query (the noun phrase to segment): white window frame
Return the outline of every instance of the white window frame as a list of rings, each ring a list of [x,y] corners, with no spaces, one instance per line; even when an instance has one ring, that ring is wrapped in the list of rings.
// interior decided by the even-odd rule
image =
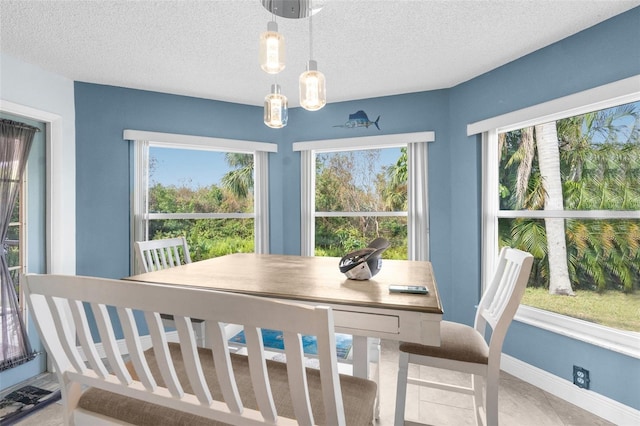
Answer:
[[[315,256],[315,217],[332,216],[407,216],[408,230],[408,259],[413,260],[429,260],[428,172],[428,142],[435,142],[435,131],[420,132],[338,139],[294,142],[292,150],[301,152],[301,256]],[[320,153],[399,147],[407,147],[408,171],[408,212],[344,212],[336,213],[315,211],[315,193],[316,155]]]
[[[252,141],[217,138],[187,135],[140,131],[128,129],[124,131],[123,138],[134,142],[134,183],[131,222],[131,248],[135,242],[148,239],[146,224],[148,220],[169,218],[176,219],[199,219],[250,218],[254,219],[254,249],[257,254],[269,254],[269,206],[268,153],[277,151],[277,144]],[[150,146],[156,147],[214,151],[254,154],[254,213],[200,213],[182,214],[148,213],[148,159]],[[132,270],[135,270],[135,255],[132,249],[131,260]]]
[[[45,123],[46,127],[45,137],[47,150],[46,193],[46,272],[53,274],[76,274],[76,243],[75,238],[69,238],[68,235],[75,235],[76,229],[76,220],[75,145],[75,138],[71,132],[65,139],[65,131],[66,127],[62,117],[56,114],[6,100],[0,98],[0,110],[7,113],[21,116]]]
[[[498,254],[498,219],[520,217],[550,217],[600,219],[640,219],[640,211],[539,211],[531,212],[507,211],[499,209],[498,183],[498,134],[542,123],[561,119],[640,100],[640,74],[632,77],[547,102],[468,125],[467,135],[482,134],[482,272],[482,284],[484,288],[494,270]],[[615,329],[521,304],[514,319],[528,324],[636,358],[640,358],[640,333]]]

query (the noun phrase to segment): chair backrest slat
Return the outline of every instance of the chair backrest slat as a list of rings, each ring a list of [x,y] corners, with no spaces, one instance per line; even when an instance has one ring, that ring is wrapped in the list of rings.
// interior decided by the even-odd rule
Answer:
[[[132,310],[127,308],[117,308],[118,316],[122,325],[124,335],[128,350],[129,355],[133,366],[139,379],[147,390],[152,391],[156,389],[157,385],[152,375],[143,353],[143,350],[134,316]]]
[[[533,256],[529,253],[508,247],[504,247],[501,251],[495,273],[479,304],[476,315],[475,328],[484,335],[486,323],[492,328],[490,345],[501,348],[508,327],[514,317],[527,284],[533,261]]]
[[[99,354],[90,331],[84,306],[81,301],[76,300],[68,302],[69,304],[78,337],[78,341],[89,364],[96,374],[103,379],[109,374]]]
[[[324,319],[320,322],[326,328],[323,333],[317,333],[317,341],[320,366],[320,375],[324,399],[326,419],[327,424],[344,424],[346,421],[341,393],[340,384],[333,379],[330,369],[326,368],[327,365],[332,365],[337,363],[337,352],[329,349],[335,347],[335,333],[331,332],[335,328],[333,316],[326,311],[319,311],[315,314]],[[331,404],[331,395],[340,395],[335,404]]]
[[[108,313],[107,308],[104,304],[95,303],[90,304],[98,328],[102,344],[106,355],[107,361],[121,383],[129,385],[132,380],[131,376],[125,366],[115,338],[115,334],[112,326],[110,317]]]
[[[175,325],[179,335],[181,351],[185,367],[186,373],[194,393],[198,399],[202,404],[211,405],[212,398],[203,374],[202,368],[196,346],[194,333],[191,325],[191,321],[189,317],[181,316],[174,316]]]
[[[233,371],[231,360],[229,354],[228,342],[225,329],[225,325],[221,323],[206,324],[207,341],[211,342],[211,346],[222,349],[213,351],[214,361],[218,375],[218,380],[224,400],[228,405],[231,412],[236,413],[241,413],[243,409],[243,405],[240,396]]]
[[[153,312],[145,311],[144,315],[152,340],[152,344],[157,362],[166,387],[174,398],[182,398],[184,395],[184,391],[180,383],[174,366],[171,360],[171,356],[159,313]]]
[[[260,329],[256,327],[249,327],[245,326],[244,331],[246,342],[248,352],[250,356],[249,361],[251,381],[255,392],[257,403],[261,413],[267,421],[275,423],[277,415],[272,393],[268,383],[269,379],[267,374],[262,335]]]
[[[304,351],[301,336],[296,333],[288,332],[283,334],[286,349],[285,352],[287,363],[289,382],[289,386],[291,390],[291,395],[294,400],[294,408],[299,408],[296,412],[296,416],[301,424],[314,424],[314,419],[310,414],[312,413],[307,381],[304,362]]]
[[[69,362],[77,372],[84,372],[86,369],[78,351],[77,350],[75,344],[75,339],[70,329],[69,324],[65,317],[64,311],[68,305],[68,301],[66,300],[55,299],[51,296],[46,296],[46,304],[48,305],[52,318],[52,322],[58,335],[60,335],[60,343]]]

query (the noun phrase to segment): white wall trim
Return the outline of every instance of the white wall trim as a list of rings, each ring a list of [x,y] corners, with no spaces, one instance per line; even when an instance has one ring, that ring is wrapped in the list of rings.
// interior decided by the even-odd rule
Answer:
[[[46,239],[47,273],[68,274],[76,274],[76,253],[75,180],[75,140],[65,141],[63,135],[63,119],[59,115],[27,106],[0,99],[0,110],[12,114],[46,123],[47,168],[46,175]]]
[[[640,359],[640,333],[612,328],[545,310],[525,305],[520,305],[514,320],[584,342],[634,358]]]
[[[501,356],[501,369],[510,374],[545,391],[585,410],[618,425],[640,425],[640,411],[592,391],[580,388],[571,382],[505,354]]]
[[[152,142],[157,146],[166,143],[170,145],[174,145],[178,144],[186,148],[195,149],[210,149],[213,147],[238,152],[242,152],[253,153],[254,151],[277,152],[277,144],[253,141],[240,140],[200,136],[155,132],[125,129],[123,135],[123,140],[142,140]]]
[[[505,131],[517,129],[538,123],[552,121],[601,109],[616,105],[632,102],[640,99],[640,74],[631,77],[583,91],[529,107],[469,124],[467,128],[467,135],[470,136],[494,129]]]
[[[357,150],[367,147],[374,147],[378,148],[391,147],[402,145],[406,145],[410,143],[431,142],[435,141],[435,131],[424,131],[426,132],[400,133],[384,135],[358,137],[337,139],[306,141],[301,141],[293,143],[293,151],[299,151],[314,150],[318,152]]]

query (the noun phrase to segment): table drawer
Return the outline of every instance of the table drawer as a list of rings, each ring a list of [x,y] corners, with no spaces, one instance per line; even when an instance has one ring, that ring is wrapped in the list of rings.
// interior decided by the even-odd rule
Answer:
[[[334,309],[333,311],[335,324],[336,327],[348,328],[361,330],[374,331],[384,333],[399,334],[399,317],[395,315],[386,315],[344,311]]]

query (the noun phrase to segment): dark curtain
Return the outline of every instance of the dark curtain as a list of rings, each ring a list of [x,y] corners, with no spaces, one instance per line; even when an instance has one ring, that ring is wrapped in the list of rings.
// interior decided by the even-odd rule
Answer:
[[[2,119],[0,123],[0,280],[1,288],[0,313],[1,319],[0,342],[0,371],[19,365],[34,358],[34,354],[30,345],[25,328],[15,287],[10,272],[7,258],[8,248],[8,230],[14,208],[15,202],[20,190],[21,182],[35,133],[38,129],[28,125],[10,120]]]

